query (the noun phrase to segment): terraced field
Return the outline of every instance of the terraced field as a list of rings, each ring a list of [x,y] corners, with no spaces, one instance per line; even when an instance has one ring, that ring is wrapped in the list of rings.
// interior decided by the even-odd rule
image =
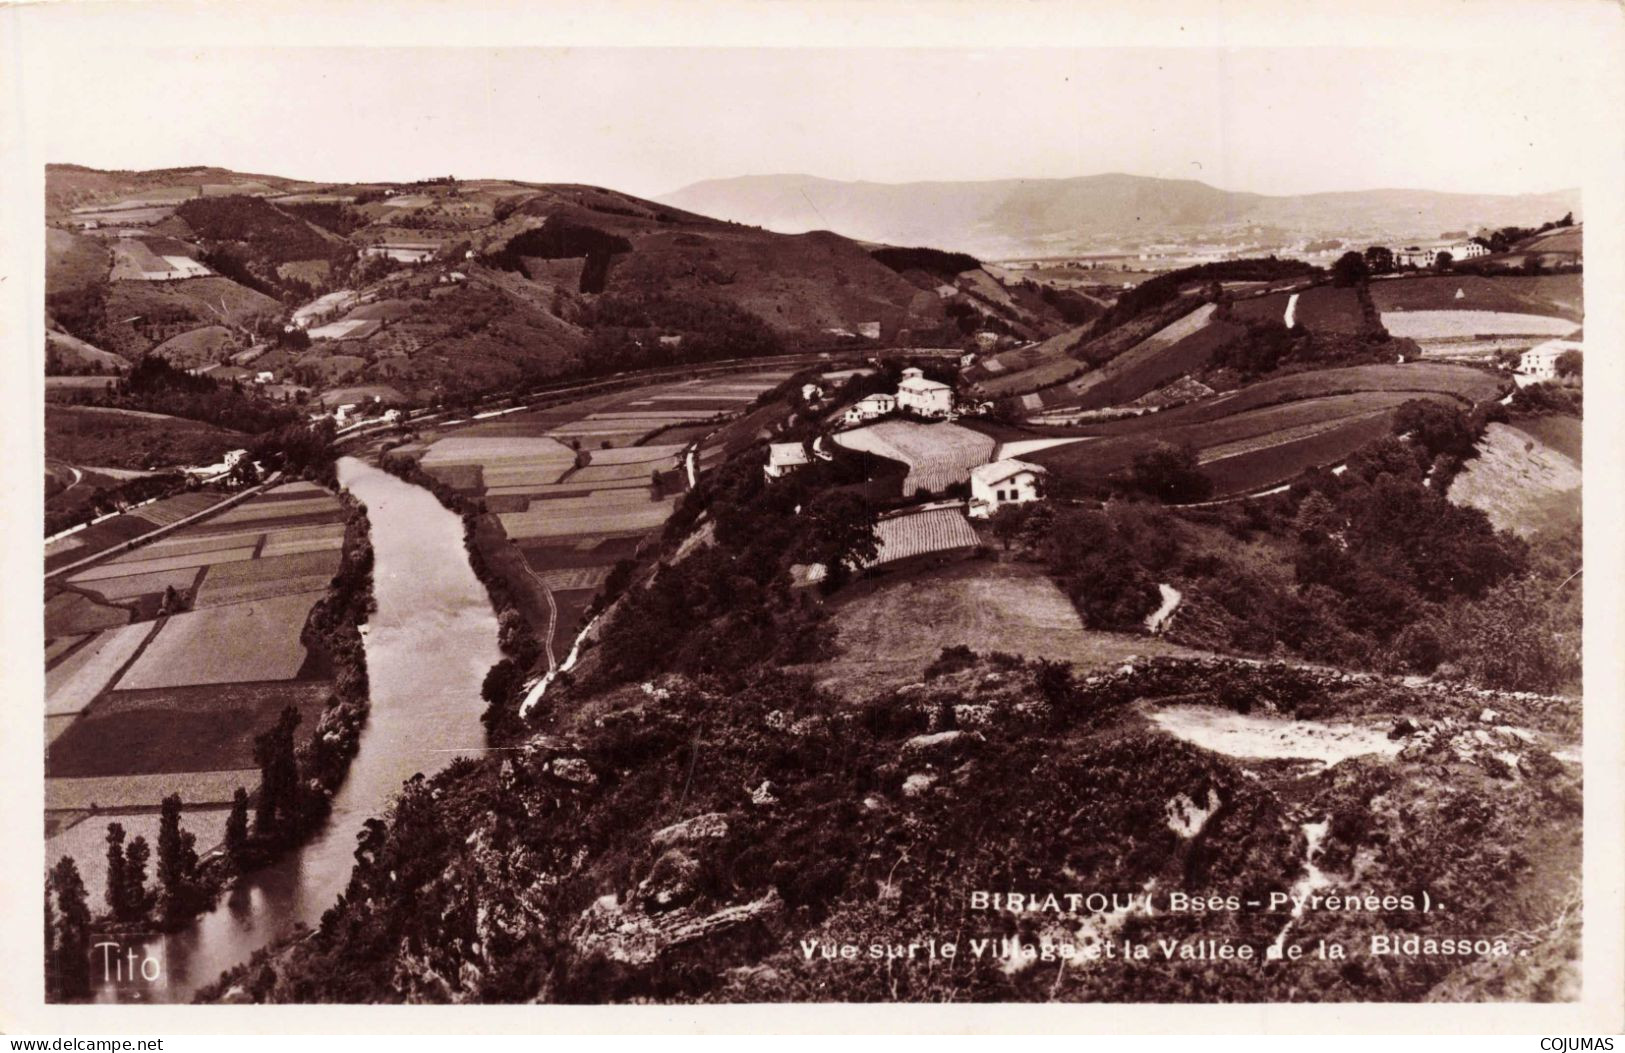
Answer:
[[[567,653],[582,616],[615,563],[632,555],[645,537],[663,526],[688,482],[684,456],[694,438],[715,435],[699,459],[702,468],[754,441],[760,428],[752,417],[733,424],[722,423],[790,376],[787,371],[768,370],[638,387],[537,409],[493,412],[475,420],[420,434],[418,441],[393,453],[416,458],[427,473],[466,495],[482,499],[488,512],[477,527],[477,544],[520,594],[518,601],[533,625],[554,625],[552,641],[556,658]],[[689,441],[673,441],[671,435],[693,424]]]
[[[972,469],[991,460],[996,444],[990,437],[955,424],[923,424],[911,421],[889,420],[835,434],[835,441],[844,447],[870,453],[906,464],[910,468],[903,485],[904,496],[909,496],[922,491],[939,492],[956,483],[967,482]]]
[[[876,525],[876,533],[879,543],[876,559],[867,567],[878,568],[920,556],[952,553],[976,548],[980,539],[964,513],[960,508],[943,508],[884,518]]]
[[[1204,368],[1218,350],[1244,334],[1245,328],[1235,322],[1213,321],[1214,305],[1206,305],[1161,330],[1102,366],[1066,384],[1067,396],[1042,399],[1043,408],[1069,407],[1088,410],[1129,403],[1184,375]]]
[[[1294,375],[1258,384],[1237,392],[1163,412],[1074,429],[1092,440],[1052,447],[1023,455],[1049,468],[1055,480],[1086,486],[1101,485],[1113,472],[1129,467],[1135,456],[1162,441],[1195,446],[1204,471],[1214,483],[1215,498],[1247,493],[1289,481],[1308,467],[1338,463],[1365,444],[1389,432],[1392,412],[1409,399],[1424,397],[1465,405],[1499,396],[1502,383],[1493,375],[1466,367],[1429,363],[1353,367]]]

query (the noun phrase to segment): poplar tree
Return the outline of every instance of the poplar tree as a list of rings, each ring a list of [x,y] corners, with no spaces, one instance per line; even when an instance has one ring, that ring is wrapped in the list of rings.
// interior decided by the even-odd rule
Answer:
[[[238,787],[234,795],[232,805],[225,828],[225,844],[228,855],[234,865],[240,865],[243,852],[248,841],[248,813],[249,803],[247,791],[242,787]]]
[[[122,921],[138,921],[146,916],[150,907],[150,893],[146,887],[147,867],[151,854],[148,844],[144,837],[138,836],[131,841],[126,849],[124,862],[126,899],[120,917]]]
[[[57,898],[57,920],[55,947],[55,970],[61,998],[76,998],[88,995],[90,986],[90,968],[89,957],[91,917],[86,889],[75,862],[71,856],[62,856],[52,869],[50,882]]]
[[[107,872],[104,898],[108,908],[117,917],[122,917],[128,897],[125,852],[124,848],[125,830],[119,822],[108,823],[106,839],[107,848]]]
[[[157,876],[161,886],[160,901],[163,918],[167,923],[179,920],[188,915],[197,895],[197,874],[198,860],[195,835],[181,828],[182,801],[178,794],[171,794],[162,800],[158,852]]]

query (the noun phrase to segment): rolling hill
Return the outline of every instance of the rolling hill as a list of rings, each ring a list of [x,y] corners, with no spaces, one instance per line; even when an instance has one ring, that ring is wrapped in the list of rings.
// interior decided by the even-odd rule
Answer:
[[[838,345],[957,344],[984,328],[1010,339],[1041,340],[1060,332],[1087,303],[1026,287],[1006,287],[972,258],[912,250],[887,254],[827,230],[785,235],[708,217],[600,187],[444,177],[407,184],[324,185],[209,168],[104,173],[68,164],[47,166],[50,317],[63,332],[131,361],[209,339],[208,361],[232,360],[275,375],[274,383],[321,390],[334,384],[387,383],[415,400],[502,388],[518,381]]]
[[[1579,207],[1578,190],[1519,196],[1458,194],[1421,190],[1381,190],[1277,196],[1225,191],[1194,180],[1169,180],[1114,173],[1066,179],[890,184],[834,181],[805,175],[762,175],[698,182],[657,199],[664,204],[787,233],[827,227],[857,239],[904,244],[927,243],[992,258],[1061,254],[1197,231],[1251,233],[1262,240],[1326,237],[1436,237],[1441,231],[1518,223],[1537,223]]]

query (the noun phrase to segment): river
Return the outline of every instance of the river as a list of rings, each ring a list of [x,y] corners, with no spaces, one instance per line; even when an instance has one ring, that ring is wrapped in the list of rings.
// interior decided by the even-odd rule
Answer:
[[[360,745],[324,828],[299,851],[244,880],[188,929],[161,939],[154,950],[162,971],[157,983],[102,986],[98,1001],[189,1002],[194,992],[300,923],[314,927],[349,881],[358,831],[367,819],[383,814],[402,783],[416,773],[430,774],[483,745],[480,689],[485,673],[500,657],[497,622],[485,590],[467,563],[461,520],[424,489],[403,482],[353,457],[338,461],[339,480],[368,510],[375,553],[374,588],[377,609],[363,631],[372,705]]]

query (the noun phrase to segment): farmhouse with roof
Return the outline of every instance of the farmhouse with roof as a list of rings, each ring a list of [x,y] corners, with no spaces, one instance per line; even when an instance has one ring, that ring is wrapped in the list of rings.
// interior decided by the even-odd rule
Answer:
[[[785,442],[783,443],[770,443],[768,460],[764,467],[764,472],[768,479],[779,478],[811,462],[804,444],[799,442]]]
[[[1048,472],[1044,467],[1012,458],[1007,458],[973,468],[970,479],[971,491],[968,514],[976,518],[988,518],[1002,506],[1027,503],[1041,499],[1043,495],[1043,481]]]
[[[899,384],[896,399],[897,406],[921,416],[941,418],[949,416],[953,408],[953,390],[949,385],[924,378],[922,369],[911,367],[903,371],[903,378]]]
[[[1556,365],[1559,358],[1567,352],[1583,353],[1583,343],[1579,340],[1571,337],[1566,339],[1562,338],[1549,340],[1524,352],[1519,359],[1518,373],[1531,378],[1542,380],[1555,378],[1557,374]]]
[[[865,397],[846,410],[842,418],[844,424],[861,424],[884,416],[895,411],[898,403],[897,397],[889,393],[876,393]]]

